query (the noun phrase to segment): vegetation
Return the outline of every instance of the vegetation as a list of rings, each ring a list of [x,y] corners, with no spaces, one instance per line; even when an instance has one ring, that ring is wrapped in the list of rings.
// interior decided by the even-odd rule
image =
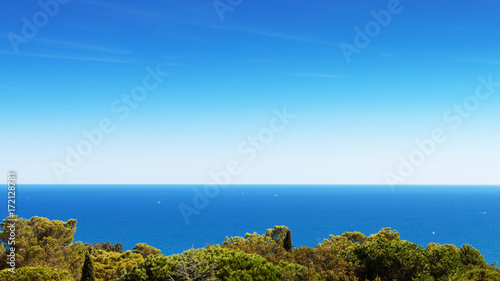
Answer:
[[[82,270],[82,274],[81,281],[95,281],[96,277],[95,278],[94,268],[94,264],[89,252],[88,251],[85,255],[85,259]]]
[[[17,220],[15,231],[16,235],[15,246],[16,260],[15,262],[16,268],[30,267],[37,268],[55,268],[69,272],[73,276],[74,280],[80,280],[81,274],[81,270],[85,256],[85,248],[83,244],[79,242],[73,243],[73,236],[76,231],[76,220],[69,220],[65,222],[37,217],[34,217],[28,220],[21,218]],[[8,224],[5,219],[0,225],[2,230],[0,233],[0,238],[7,249],[8,246],[7,242],[11,231],[7,229]],[[0,269],[7,268],[7,264],[3,261],[0,265]],[[6,258],[1,259],[6,261]]]
[[[121,253],[113,252],[109,252],[101,250],[93,250],[92,255],[94,259],[94,263],[96,278],[97,281],[102,280],[106,281],[109,280],[115,280],[119,279],[121,275],[125,272],[129,272],[133,267],[138,265],[144,261],[144,259],[142,255],[128,251]]]
[[[15,273],[10,272],[6,269],[0,271],[0,280],[11,281],[17,280],[36,281],[45,281],[49,280],[54,281],[72,281],[74,280],[70,274],[67,271],[49,267],[47,268],[38,266],[36,267],[24,267],[16,269]]]
[[[136,253],[141,255],[145,258],[146,258],[150,255],[160,255],[161,253],[161,251],[160,250],[148,245],[143,243],[138,243],[133,249],[133,253]]]
[[[481,253],[470,245],[463,245],[459,248],[453,245],[443,245],[431,243],[425,248],[410,242],[400,239],[399,233],[389,228],[384,228],[377,233],[367,236],[359,232],[350,232],[337,236],[331,235],[321,243],[313,247],[293,247],[291,231],[286,226],[276,226],[268,230],[263,234],[247,234],[243,237],[228,237],[219,245],[208,245],[204,248],[188,250],[180,254],[168,256],[161,255],[160,250],[142,243],[136,245],[132,251],[123,251],[121,244],[102,243],[84,244],[72,241],[76,230],[76,219],[65,222],[36,217],[28,220],[20,218],[16,226],[16,266],[15,273],[9,272],[9,265],[4,262],[0,263],[0,280],[119,280],[123,281],[140,280],[164,280],[168,281],[203,280],[326,280],[391,281],[395,280],[410,281],[446,281],[450,280],[481,281],[500,281],[500,269],[486,263]],[[6,219],[1,225],[0,238],[0,258],[5,262],[10,248],[7,242],[10,232]]]
[[[117,243],[114,245],[108,242],[104,242],[106,243],[94,243],[90,245],[89,244],[85,244],[85,246],[90,247],[92,247],[96,249],[105,251],[109,252],[113,252],[122,253],[122,249],[123,247],[121,243]]]

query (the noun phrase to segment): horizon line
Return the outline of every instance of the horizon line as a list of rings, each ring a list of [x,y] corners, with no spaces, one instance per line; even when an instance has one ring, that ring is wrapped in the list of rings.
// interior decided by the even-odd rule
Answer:
[[[393,185],[383,184],[343,184],[329,183],[313,184],[315,183],[308,184],[304,184],[300,183],[296,184],[282,183],[256,183],[234,184],[233,183],[221,185],[222,184],[206,183],[208,184],[188,183],[157,183],[153,184],[147,183],[144,184],[130,183],[70,183],[66,184],[62,183],[54,183],[56,184],[44,183],[39,184],[37,183],[17,183],[17,185],[179,185],[194,186],[192,185],[201,186],[209,185],[214,186],[232,186],[251,185],[255,186],[260,185],[284,185],[288,186],[299,185],[305,185],[318,186],[322,185],[335,186],[382,186],[391,187],[414,186],[491,186],[500,187],[500,183],[498,184],[397,184]]]

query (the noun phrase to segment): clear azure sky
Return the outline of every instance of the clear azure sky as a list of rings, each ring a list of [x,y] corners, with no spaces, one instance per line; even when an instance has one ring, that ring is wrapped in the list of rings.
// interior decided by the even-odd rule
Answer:
[[[445,184],[500,184],[500,22],[498,1],[433,1],[429,0],[373,1],[281,1],[222,0],[218,1],[131,0],[42,0],[38,1],[3,1],[0,5],[0,129],[0,172],[17,171],[20,183],[65,183],[198,184],[214,182],[210,173],[217,175],[220,181],[238,184]]]

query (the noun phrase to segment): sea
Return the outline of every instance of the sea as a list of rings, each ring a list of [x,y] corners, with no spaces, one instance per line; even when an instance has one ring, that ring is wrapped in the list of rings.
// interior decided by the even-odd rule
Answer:
[[[210,244],[221,244],[226,237],[239,236],[255,232],[262,234],[268,229],[278,225],[285,225],[291,230],[293,247],[305,246],[313,247],[331,235],[340,235],[345,232],[359,231],[368,236],[388,226],[399,232],[401,239],[426,247],[428,243],[453,244],[459,247],[464,244],[469,244],[481,251],[488,263],[500,261],[500,186],[398,186],[394,187],[369,185],[229,185],[224,187],[197,185],[28,185],[18,184],[16,191],[16,213],[19,217],[28,218],[35,216],[64,221],[77,219],[75,240],[84,243],[122,243],[124,250],[131,250],[137,243],[145,243],[159,249],[166,255],[176,254],[192,248],[200,248]],[[7,218],[7,192],[6,188],[0,206]]]

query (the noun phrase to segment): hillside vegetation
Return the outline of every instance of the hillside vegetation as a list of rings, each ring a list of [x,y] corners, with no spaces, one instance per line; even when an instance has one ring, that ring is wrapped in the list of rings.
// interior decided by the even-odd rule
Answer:
[[[314,247],[292,247],[292,232],[286,226],[276,226],[268,230],[263,234],[247,234],[243,237],[228,237],[219,245],[208,245],[200,249],[189,249],[180,254],[165,256],[158,249],[142,243],[136,245],[132,251],[123,251],[120,242],[114,245],[107,242],[103,243],[85,244],[72,241],[76,230],[76,219],[65,222],[38,217],[27,219],[19,218],[16,224],[15,245],[7,245],[11,232],[6,219],[2,220],[0,236],[0,258],[4,262],[0,263],[0,280],[64,280],[122,280],[153,280],[157,281],[220,280],[355,280],[365,281],[422,280],[428,281],[451,280],[500,281],[500,269],[492,265],[488,265],[479,251],[466,243],[459,248],[453,245],[428,244],[425,248],[401,239],[397,231],[385,228],[374,234],[367,236],[359,232],[347,232],[339,236],[332,235]],[[15,274],[9,271],[8,259],[9,247],[15,247]]]

